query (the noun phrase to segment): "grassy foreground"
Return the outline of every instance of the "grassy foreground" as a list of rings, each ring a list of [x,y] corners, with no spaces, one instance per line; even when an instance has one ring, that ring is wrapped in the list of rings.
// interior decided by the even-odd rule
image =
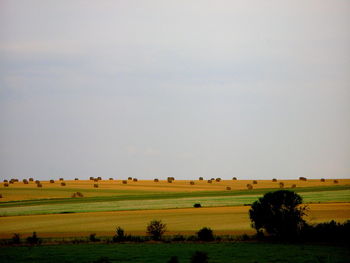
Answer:
[[[177,256],[180,263],[185,263],[190,262],[191,255],[196,251],[202,251],[208,253],[210,263],[250,263],[254,262],[263,263],[278,262],[309,263],[313,262],[340,263],[345,263],[350,261],[350,252],[345,246],[321,245],[308,245],[261,243],[256,243],[243,242],[239,243],[212,243],[206,244],[192,243],[154,244],[150,243],[140,244],[100,244],[96,245],[90,244],[64,245],[60,245],[29,247],[0,247],[1,258],[1,262],[5,263],[10,262],[70,262],[75,263],[80,262],[97,262],[103,257],[107,258],[109,262],[130,263],[166,263],[171,256]]]

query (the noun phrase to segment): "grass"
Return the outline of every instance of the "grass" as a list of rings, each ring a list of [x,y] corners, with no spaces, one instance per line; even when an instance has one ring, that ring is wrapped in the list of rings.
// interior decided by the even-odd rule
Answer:
[[[190,262],[191,255],[196,251],[203,251],[208,253],[210,263],[249,263],[256,262],[260,263],[281,262],[316,263],[320,262],[331,263],[345,263],[350,261],[350,254],[348,248],[344,246],[320,245],[306,245],[263,243],[245,243],[235,243],[183,244],[179,243],[167,244],[101,244],[53,245],[54,246],[20,247],[4,247],[0,248],[1,258],[1,262],[5,263],[10,262],[35,262],[39,263],[52,262],[95,262],[103,257],[108,258],[110,262],[127,263],[164,263],[168,261],[170,257],[176,255],[181,263],[186,263]]]

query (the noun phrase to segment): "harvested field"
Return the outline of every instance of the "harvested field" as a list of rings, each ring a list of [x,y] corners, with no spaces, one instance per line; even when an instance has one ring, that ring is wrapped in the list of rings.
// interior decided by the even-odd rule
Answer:
[[[114,235],[114,231],[117,226],[123,227],[127,233],[138,234],[144,235],[146,226],[149,221],[153,219],[162,219],[167,225],[169,230],[168,234],[174,234],[178,233],[187,234],[192,234],[203,226],[211,227],[218,234],[232,234],[253,233],[254,231],[250,226],[248,214],[249,206],[237,206],[235,207],[226,207],[175,209],[104,212],[63,214],[53,215],[40,215],[5,217],[0,217],[0,237],[4,238],[11,237],[13,233],[30,234],[35,230],[41,236],[45,237],[80,236],[86,236],[91,233],[96,233],[99,235]],[[306,220],[311,223],[316,223],[328,221],[333,219],[342,222],[350,218],[350,203],[333,203],[329,204],[309,204],[309,215]]]

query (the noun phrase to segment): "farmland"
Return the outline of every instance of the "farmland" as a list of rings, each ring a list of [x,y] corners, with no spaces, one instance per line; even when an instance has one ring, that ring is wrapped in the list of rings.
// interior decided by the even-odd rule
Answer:
[[[251,191],[247,189],[247,184],[253,184],[250,180],[213,180],[210,184],[205,180],[195,180],[192,185],[187,181],[174,181],[170,183],[163,181],[156,182],[148,180],[142,180],[135,182],[129,179],[125,185],[121,180],[98,180],[98,188],[93,187],[94,182],[90,180],[66,181],[66,186],[61,186],[60,181],[53,183],[45,181],[39,189],[33,181],[26,184],[16,182],[5,187],[1,184],[0,221],[0,237],[8,237],[17,232],[26,235],[36,230],[42,236],[85,236],[92,232],[107,236],[112,235],[116,226],[121,225],[128,233],[144,235],[147,222],[155,218],[161,219],[168,224],[168,234],[192,234],[201,227],[208,226],[222,234],[232,234],[253,233],[248,216],[249,205],[265,193],[269,191],[280,189],[279,181],[275,182],[268,180],[258,180]],[[294,184],[293,190],[300,194],[309,207],[307,220],[311,223],[328,221],[333,219],[342,222],[350,218],[350,179],[341,179],[335,184],[333,180],[309,180],[305,181],[295,180],[283,180],[284,187],[288,189]],[[193,203],[200,203],[203,208],[193,208]],[[76,192],[82,193],[83,197],[71,197]]]

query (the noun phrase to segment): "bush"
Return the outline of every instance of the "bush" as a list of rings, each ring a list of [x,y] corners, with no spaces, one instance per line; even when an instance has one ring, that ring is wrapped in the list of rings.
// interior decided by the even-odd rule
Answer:
[[[98,259],[92,262],[95,263],[110,263],[113,261],[110,261],[108,257],[103,256]]]
[[[172,241],[181,241],[179,242],[184,241],[185,241],[185,237],[183,235],[177,234],[178,235],[174,235],[172,239]]]
[[[198,239],[201,241],[212,241],[214,240],[213,231],[209,228],[205,227],[201,229],[197,232]]]
[[[32,245],[40,244],[41,243],[41,239],[37,237],[37,236],[36,232],[33,232],[33,235],[27,238],[27,242]]]
[[[12,243],[15,244],[20,244],[20,234],[16,233],[15,232],[12,238]]]
[[[120,242],[125,240],[126,238],[125,234],[124,229],[122,229],[119,225],[116,229],[116,234],[113,238],[113,242]]]
[[[160,221],[162,220],[152,220],[147,226],[147,233],[155,240],[160,240],[165,232],[166,232],[166,224],[164,224]]]
[[[227,190],[231,190],[231,187],[227,186],[226,189]]]
[[[176,256],[171,256],[171,258],[166,262],[169,263],[179,263],[178,257]]]
[[[285,239],[292,239],[299,235],[302,228],[306,224],[302,217],[306,214],[306,206],[301,206],[302,202],[302,197],[294,192],[286,190],[281,190],[267,193],[257,201],[253,203],[249,211],[249,215],[252,223],[252,227],[254,227],[258,233],[263,230],[270,234],[270,235]]]
[[[98,242],[101,240],[97,238],[96,237],[96,233],[93,233],[89,235],[89,240],[92,242]]]
[[[343,241],[348,242],[350,234],[350,220],[347,221],[343,223],[338,223],[333,220],[332,221],[318,224],[314,225],[308,225],[303,228],[302,233],[302,238],[305,240],[327,242],[336,242]]]
[[[252,190],[253,188],[254,187],[250,184],[248,184],[246,185],[248,190]]]
[[[203,179],[203,177],[199,177],[199,180],[202,181]]]
[[[197,251],[192,255],[191,259],[191,263],[208,263],[208,256],[206,252]]]
[[[195,203],[193,206],[193,207],[198,208],[202,207],[201,206],[201,204],[199,203]]]

